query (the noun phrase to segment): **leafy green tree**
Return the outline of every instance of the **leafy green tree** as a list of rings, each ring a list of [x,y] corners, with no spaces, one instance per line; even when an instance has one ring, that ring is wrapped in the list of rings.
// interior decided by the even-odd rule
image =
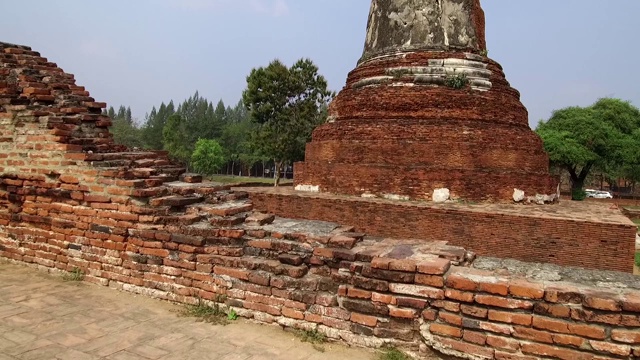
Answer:
[[[107,112],[107,114],[111,119],[115,119],[116,117],[116,113],[114,108],[112,107],[114,106],[110,106]]]
[[[223,149],[217,141],[209,139],[199,139],[195,145],[195,149],[191,157],[191,163],[192,167],[195,171],[205,175],[212,175],[224,165],[225,161]]]
[[[163,130],[163,139],[164,149],[168,151],[170,156],[175,159],[188,165],[189,159],[190,161],[192,151],[188,147],[185,128],[186,126],[184,119],[179,114],[173,114],[168,118]]]
[[[317,66],[310,59],[301,59],[289,68],[278,60],[274,60],[266,67],[254,68],[247,78],[247,88],[243,93],[243,101],[248,110],[252,120],[258,125],[253,137],[253,143],[258,153],[263,154],[274,160],[276,165],[275,186],[279,184],[280,174],[285,164],[304,158],[304,146],[310,139],[313,129],[323,121],[322,114],[322,108],[329,102],[333,95],[327,88],[327,82],[323,76],[319,74]]]
[[[132,118],[131,109],[121,106],[120,110],[117,114],[112,106],[106,111],[102,112],[110,117],[112,121],[112,125],[109,130],[113,137],[115,143],[118,144],[127,146],[129,148],[139,148],[143,147],[143,143],[141,135],[141,130],[137,127]]]
[[[576,200],[580,198],[583,191],[585,180],[592,170],[597,169],[610,178],[616,178],[622,176],[633,176],[638,166],[637,154],[640,150],[640,141],[636,141],[636,133],[640,127],[640,111],[629,103],[618,99],[605,98],[586,108],[578,107],[570,107],[555,111],[549,120],[540,122],[536,130],[544,142],[545,150],[549,153],[551,164],[566,170],[570,177],[572,185],[572,198]]]
[[[237,163],[240,166],[243,173],[247,173],[250,167],[259,160],[251,147],[251,134],[255,126],[248,117],[242,121],[229,123],[225,126],[221,139],[225,152],[225,157],[232,162],[232,174],[236,175],[235,167]]]
[[[169,117],[175,114],[175,108],[172,100],[168,104],[162,103],[156,111],[155,106],[151,112],[147,114],[145,122],[142,128],[142,137],[145,148],[160,150],[164,148],[163,139],[163,130]]]

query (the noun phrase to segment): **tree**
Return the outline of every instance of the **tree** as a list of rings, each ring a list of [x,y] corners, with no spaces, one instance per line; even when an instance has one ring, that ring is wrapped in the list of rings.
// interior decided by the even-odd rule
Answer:
[[[333,95],[327,88],[327,83],[324,77],[318,74],[318,68],[310,59],[301,59],[288,69],[280,60],[274,60],[266,67],[254,68],[247,78],[247,88],[243,93],[243,101],[249,112],[251,119],[258,125],[253,137],[253,144],[256,149],[256,153],[261,153],[273,159],[276,165],[274,185],[278,186],[281,172],[285,164],[304,158],[304,146],[310,139],[313,129],[323,121],[321,109],[329,102]]]
[[[610,178],[615,178],[632,175],[637,169],[638,163],[637,154],[640,150],[640,141],[635,140],[635,134],[640,128],[640,111],[629,103],[618,99],[605,98],[586,108],[578,107],[570,107],[555,111],[549,120],[540,122],[536,130],[544,142],[544,146],[549,155],[552,164],[568,171],[572,185],[572,198],[577,201],[582,195],[585,180],[592,170],[597,169]]]
[[[151,149],[160,150],[164,148],[163,139],[163,131],[169,117],[175,114],[175,108],[172,100],[168,105],[161,104],[157,111],[155,107],[152,110],[147,116],[144,126],[142,128],[142,137],[145,147]]]
[[[224,165],[225,161],[223,149],[217,141],[209,139],[199,139],[195,145],[195,149],[191,157],[191,162],[192,166],[195,171],[205,175],[212,175]]]
[[[170,156],[175,159],[188,165],[192,152],[188,147],[185,128],[186,125],[184,119],[179,114],[174,114],[169,117],[162,131],[163,137],[164,149],[168,151]]]
[[[139,148],[143,147],[142,135],[140,130],[133,121],[131,114],[131,109],[121,106],[120,110],[117,114],[112,106],[103,113],[109,116],[112,120],[112,126],[108,129],[113,136],[114,142],[117,144],[124,145],[129,148]]]

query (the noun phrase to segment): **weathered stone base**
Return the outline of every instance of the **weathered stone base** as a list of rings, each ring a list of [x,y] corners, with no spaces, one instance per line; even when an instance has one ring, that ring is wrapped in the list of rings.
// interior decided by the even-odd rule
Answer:
[[[555,195],[558,182],[549,175],[548,159],[541,140],[529,127],[527,109],[520,103],[520,94],[510,86],[499,64],[485,56],[457,51],[395,51],[370,58],[360,63],[348,76],[346,84],[330,105],[327,122],[314,130],[311,142],[306,145],[305,161],[295,164],[294,185],[315,185],[323,192],[360,196],[364,194],[405,196],[417,200],[432,200],[433,190],[448,188],[453,199],[503,203],[512,202],[514,189],[522,189],[526,196]],[[447,84],[451,77],[465,76],[469,83],[456,89]]]
[[[489,204],[475,205],[455,203],[437,204],[430,202],[395,201],[318,193],[297,192],[290,189],[246,188],[256,209],[273,213],[279,216],[339,222],[355,226],[356,230],[375,235],[403,238],[419,238],[428,241],[445,241],[452,245],[461,246],[480,255],[516,259],[524,261],[547,263],[596,269],[633,272],[636,226],[618,210],[606,205],[587,203],[566,202],[552,207],[541,207],[521,205]]]

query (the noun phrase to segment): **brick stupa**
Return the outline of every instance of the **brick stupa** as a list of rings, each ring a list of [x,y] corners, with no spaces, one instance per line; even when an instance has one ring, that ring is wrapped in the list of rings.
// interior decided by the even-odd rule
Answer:
[[[520,94],[507,81],[500,65],[486,56],[485,19],[479,0],[372,0],[364,52],[357,66],[348,76],[346,85],[331,104],[327,122],[315,130],[311,142],[307,144],[305,162],[295,164],[295,185],[298,190],[326,192],[351,195],[409,199],[432,199],[435,190],[449,189],[452,199],[501,202],[514,202],[514,195],[522,196],[551,195],[542,197],[548,201],[556,200],[557,182],[549,175],[548,158],[540,138],[529,127],[527,110],[520,101]]]

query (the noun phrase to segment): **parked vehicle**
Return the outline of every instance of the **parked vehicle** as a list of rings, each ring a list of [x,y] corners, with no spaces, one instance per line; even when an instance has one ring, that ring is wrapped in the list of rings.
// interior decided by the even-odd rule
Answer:
[[[593,197],[599,199],[612,199],[613,197],[611,193],[607,191],[597,191],[594,195]]]
[[[611,193],[607,191],[598,190],[590,189],[586,189],[585,192],[586,192],[586,196],[587,198],[606,199],[612,199],[613,197]]]

